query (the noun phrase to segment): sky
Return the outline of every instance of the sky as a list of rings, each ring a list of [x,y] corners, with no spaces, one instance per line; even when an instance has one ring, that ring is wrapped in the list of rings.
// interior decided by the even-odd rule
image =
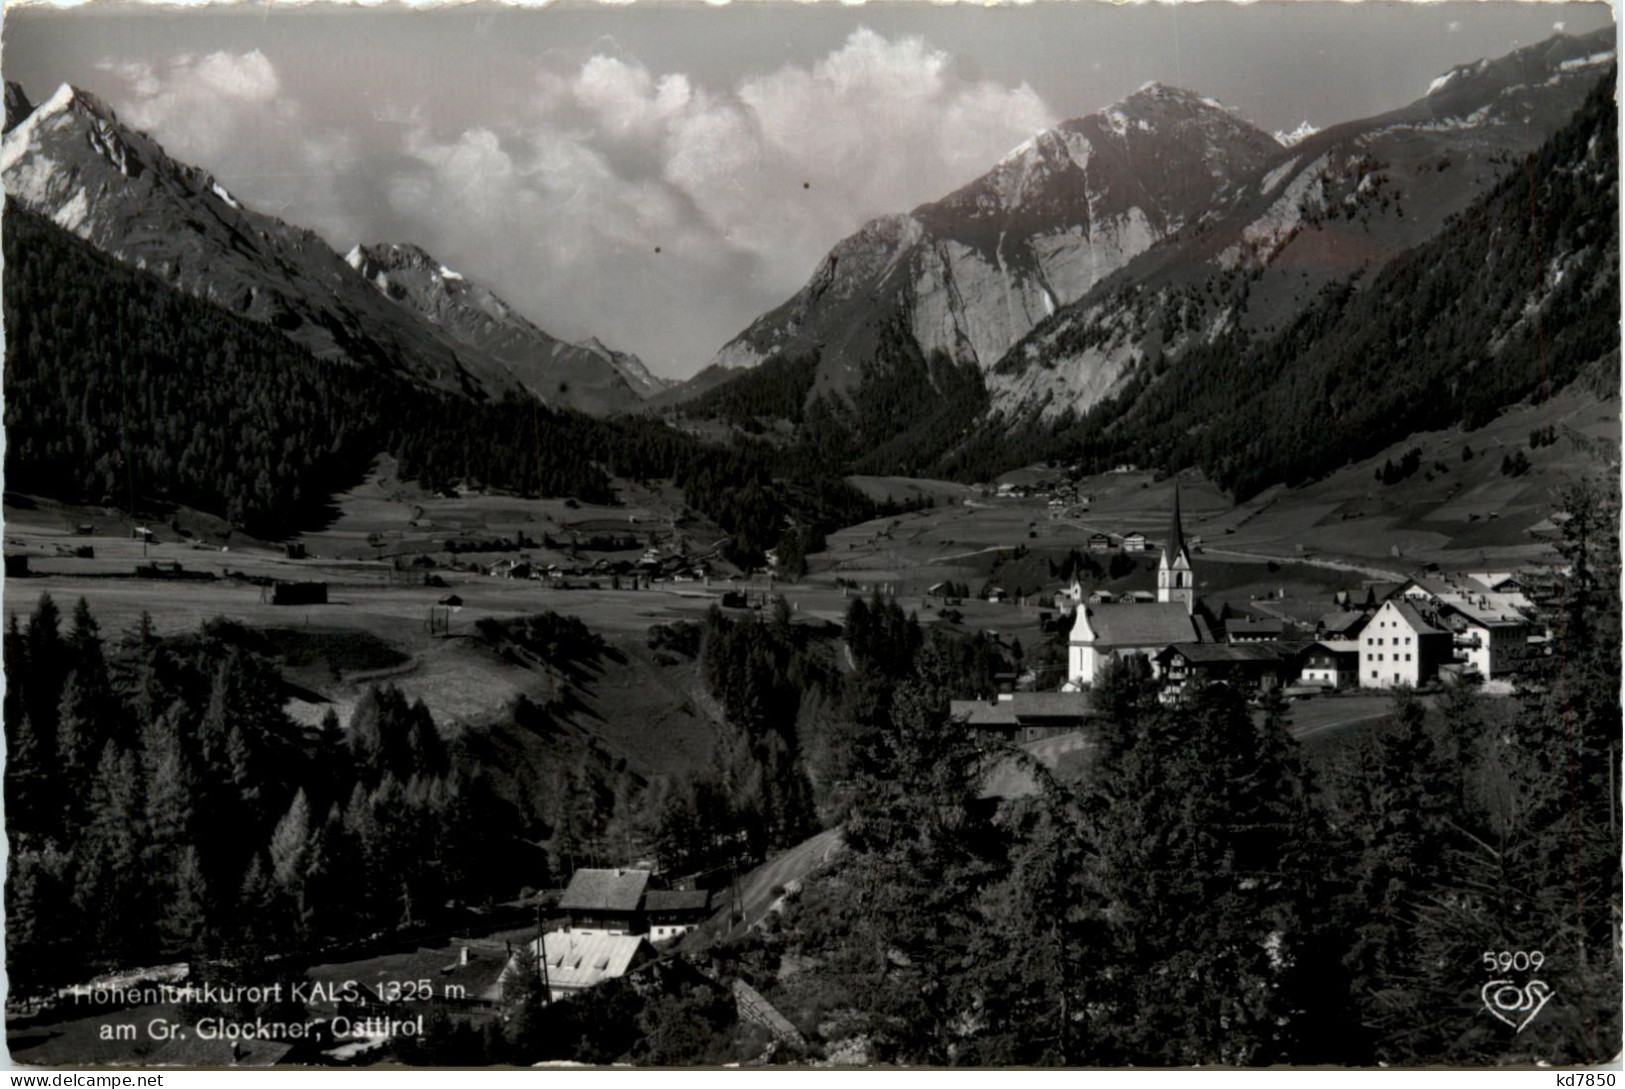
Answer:
[[[1218,98],[1269,132],[1365,117],[1412,102],[1447,68],[1551,37],[1612,25],[1606,4],[1453,2],[1399,3],[1111,4],[1086,0],[1046,0],[1006,7],[914,3],[558,4],[537,10],[475,4],[437,11],[263,3],[181,10],[104,3],[71,9],[6,6],[0,69],[39,102],[64,80],[100,96],[129,124],[153,134],[174,157],[206,169],[248,206],[314,229],[342,253],[358,242],[410,241],[495,290],[544,329],[571,340],[596,336],[670,378],[692,375],[754,318],[793,295],[832,245],[877,215],[908,210],[969,182],[1038,130],[1104,107],[1156,79]]]

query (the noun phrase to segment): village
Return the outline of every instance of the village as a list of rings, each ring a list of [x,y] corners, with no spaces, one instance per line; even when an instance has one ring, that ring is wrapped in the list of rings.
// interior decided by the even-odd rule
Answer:
[[[333,669],[322,694],[296,694],[287,712],[308,719],[329,702],[346,708],[358,688],[381,674],[442,708],[470,711],[465,689],[442,690],[443,677],[469,668],[468,656],[435,649],[463,645],[479,620],[561,609],[628,640],[717,606],[749,613],[784,597],[801,623],[839,623],[855,596],[895,599],[927,625],[985,633],[1007,662],[984,698],[952,701],[951,714],[1067,775],[1087,774],[1093,686],[1114,663],[1133,662],[1173,702],[1194,683],[1234,685],[1258,706],[1284,697],[1299,736],[1356,730],[1387,713],[1390,690],[1472,686],[1487,695],[1510,694],[1522,667],[1553,650],[1537,615],[1553,585],[1550,566],[1528,563],[1499,570],[1449,570],[1432,561],[1407,577],[1375,577],[1357,561],[1324,567],[1282,553],[1270,559],[1208,544],[1228,516],[1210,488],[1123,471],[1081,489],[1070,480],[943,489],[917,511],[837,532],[801,580],[729,566],[714,543],[697,548],[651,511],[613,516],[554,501],[533,502],[520,522],[512,498],[463,496],[440,505],[503,510],[501,518],[464,519],[449,537],[435,499],[412,498],[408,524],[381,517],[376,483],[361,490],[333,529],[281,545],[247,542],[201,548],[189,535],[142,526],[127,536],[78,512],[18,509],[8,521],[7,575],[13,593],[46,587],[64,599],[82,593],[120,629],[151,608],[165,627],[179,630],[227,607],[249,623],[368,635],[394,649],[386,669]],[[548,1001],[562,1002],[613,979],[659,990],[675,971],[697,987],[721,987],[688,957],[663,956],[698,929],[708,941],[756,926],[837,847],[828,831],[750,874],[679,875],[663,872],[657,860],[602,845],[595,863],[570,870],[554,891],[536,891],[454,931],[309,968],[309,1014],[344,1029],[297,1039],[253,1038],[115,1042],[142,1061],[364,1064],[390,1054],[433,1016],[479,1025],[499,1018],[516,972],[539,972]],[[734,980],[727,998],[774,1039],[792,1040],[797,1030],[763,997]],[[993,769],[984,792],[989,805],[1033,792],[1032,777],[1012,764]],[[928,537],[947,562],[897,563],[899,542],[948,531],[956,537]],[[184,981],[184,964],[137,975]],[[1205,532],[1188,532],[1192,498]],[[80,986],[81,996],[117,982],[103,979]],[[130,1014],[164,1014],[161,1003]],[[14,1047],[30,1039],[23,1020]]]
[[[1215,601],[1197,596],[1201,539],[1185,535],[1175,487],[1169,532],[1157,547],[1155,589],[1087,589],[1079,577],[1054,595],[1052,630],[1066,633],[1065,676],[1046,687],[1039,669],[1005,677],[1005,687],[990,701],[954,700],[953,713],[1014,741],[1030,741],[1082,728],[1090,713],[1089,690],[1114,663],[1137,660],[1160,686],[1163,700],[1174,701],[1192,683],[1217,683],[1239,687],[1256,701],[1274,693],[1291,700],[1406,687],[1421,691],[1448,685],[1478,685],[1483,692],[1506,695],[1527,661],[1550,653],[1549,634],[1536,618],[1554,584],[1535,575],[1512,572],[1428,572],[1397,582],[1367,581],[1358,587],[1333,590],[1324,601],[1326,611],[1310,618],[1303,613],[1313,600]],[[1145,552],[1153,546],[1137,530],[1114,541],[1104,533],[1089,536],[1089,551]],[[989,601],[1003,598],[997,589],[988,592]]]
[[[671,491],[626,483],[616,507],[478,492],[431,494],[400,478],[390,458],[337,502],[333,521],[282,540],[255,540],[192,510],[127,513],[7,494],[6,589],[16,603],[47,592],[66,605],[83,596],[108,633],[129,632],[145,613],[160,634],[184,635],[222,614],[271,638],[290,680],[285,713],[311,728],[331,709],[344,721],[371,684],[390,683],[450,729],[499,721],[515,699],[571,688],[573,727],[646,780],[703,769],[716,727],[689,661],[664,649],[663,633],[701,622],[713,607],[740,618],[764,615],[782,598],[796,623],[838,647],[848,608],[859,598],[894,602],[925,629],[985,638],[1004,662],[981,697],[953,701],[952,715],[1066,778],[1088,775],[1095,683],[1113,663],[1131,662],[1173,702],[1197,682],[1241,688],[1260,714],[1280,699],[1292,734],[1308,745],[1345,744],[1387,717],[1396,687],[1433,695],[1464,686],[1492,698],[1511,694],[1524,667],[1556,651],[1539,616],[1557,585],[1549,487],[1496,474],[1495,457],[1523,441],[1530,415],[1519,409],[1484,433],[1423,436],[1431,455],[1458,468],[1390,487],[1371,481],[1381,453],[1308,488],[1236,503],[1199,477],[1164,477],[1127,466],[1088,478],[1040,465],[982,485],[854,476],[854,485],[898,512],[834,531],[801,572],[731,563],[724,533],[691,514]],[[478,1025],[501,1017],[502,996],[520,970],[542,974],[549,999],[561,1004],[610,981],[658,990],[677,972],[694,987],[713,988],[774,1040],[796,1031],[764,997],[706,978],[694,951],[763,924],[790,893],[839,850],[839,829],[829,829],[745,872],[699,875],[671,872],[639,844],[601,841],[548,882],[478,917],[323,957],[304,977],[320,984],[308,1009],[360,1031],[305,1040],[107,1041],[100,1053],[133,1061],[372,1063],[396,1052],[404,1037],[373,1030],[443,1016]],[[609,651],[584,673],[492,634],[548,611],[581,619]],[[66,994],[53,1012],[14,1011],[14,1048],[78,1056],[108,1011],[78,1016]],[[1034,792],[1033,774],[1014,755],[989,773],[982,793],[993,807]],[[1574,405],[1574,428],[1611,437],[1618,423]],[[185,964],[125,976],[183,981]],[[120,1013],[167,1017],[164,1004]],[[1487,456],[1462,458],[1469,440]]]

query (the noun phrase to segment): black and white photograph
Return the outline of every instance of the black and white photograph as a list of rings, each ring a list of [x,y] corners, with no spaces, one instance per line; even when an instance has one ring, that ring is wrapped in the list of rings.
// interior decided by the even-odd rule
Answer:
[[[1520,1069],[1612,1086],[1622,1048],[1621,292],[1617,12],[1598,2],[910,2],[35,3],[5,4],[3,179],[4,1038],[11,1068],[129,1072],[144,1087],[175,1071],[467,1068],[784,1070]]]

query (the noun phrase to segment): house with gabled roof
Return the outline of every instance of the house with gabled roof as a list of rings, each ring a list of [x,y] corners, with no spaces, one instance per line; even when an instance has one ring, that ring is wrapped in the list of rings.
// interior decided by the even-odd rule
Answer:
[[[1299,683],[1337,689],[1356,686],[1359,678],[1360,644],[1357,639],[1323,638],[1311,644],[1301,659]]]
[[[1317,619],[1315,633],[1317,639],[1340,641],[1356,639],[1368,621],[1368,613],[1356,610],[1339,610],[1322,615]]]
[[[551,998],[555,1001],[572,996],[607,980],[619,978],[640,965],[655,959],[658,955],[646,937],[635,935],[558,931],[545,934],[531,943],[537,959],[537,970],[543,974]]]
[[[1044,692],[1001,692],[992,700],[950,700],[950,716],[976,729],[987,732],[1014,743],[1022,743],[1080,729],[1095,712],[1089,694],[1079,691],[1048,691]]]
[[[700,925],[713,913],[713,891],[703,889],[682,889],[672,890],[652,889],[645,894],[644,908],[649,928],[649,937],[652,942],[661,942],[676,938]]]
[[[598,934],[621,935],[646,933],[648,928],[642,903],[652,875],[648,870],[624,869],[588,869],[576,869],[558,904],[558,909],[570,916],[569,932],[580,934]]]
[[[1165,691],[1177,693],[1189,682],[1199,677],[1207,682],[1227,684],[1248,692],[1280,688],[1289,682],[1295,669],[1298,645],[1254,643],[1179,643],[1163,648],[1154,658],[1159,675],[1163,678]]]
[[[1415,687],[1436,679],[1440,666],[1452,662],[1452,634],[1420,611],[1412,601],[1401,596],[1388,599],[1373,615],[1360,636],[1359,684],[1363,688],[1389,688],[1406,685]]]

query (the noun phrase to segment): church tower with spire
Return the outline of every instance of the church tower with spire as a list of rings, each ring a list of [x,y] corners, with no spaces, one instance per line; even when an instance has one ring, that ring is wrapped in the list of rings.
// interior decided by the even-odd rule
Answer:
[[[1160,558],[1157,580],[1159,603],[1184,603],[1188,614],[1194,612],[1195,590],[1192,566],[1182,527],[1178,485],[1175,484],[1171,529]]]

